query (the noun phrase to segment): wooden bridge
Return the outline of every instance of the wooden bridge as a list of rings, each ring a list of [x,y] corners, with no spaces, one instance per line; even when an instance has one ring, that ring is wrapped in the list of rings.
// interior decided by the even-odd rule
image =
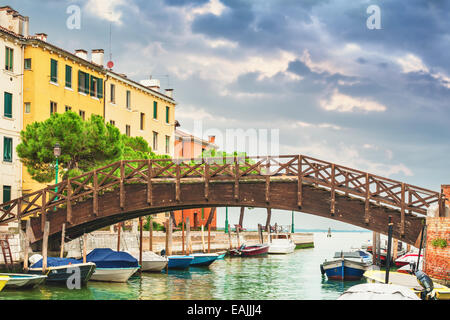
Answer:
[[[231,206],[260,207],[299,211],[340,221],[382,233],[387,233],[388,215],[392,216],[394,225],[394,237],[411,244],[417,241],[428,206],[438,202],[441,213],[444,207],[445,197],[440,193],[303,155],[289,155],[274,157],[248,157],[188,159],[123,160],[20,197],[0,205],[0,225],[17,220],[24,226],[24,219],[29,217],[34,237],[32,243],[42,240],[45,222],[50,221],[50,239],[59,239],[63,223],[66,223],[66,235],[71,238],[126,220],[155,213],[191,208]]]

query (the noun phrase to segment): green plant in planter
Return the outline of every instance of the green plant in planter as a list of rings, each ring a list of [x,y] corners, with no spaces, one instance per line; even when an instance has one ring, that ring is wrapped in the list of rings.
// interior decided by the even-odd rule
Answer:
[[[443,248],[447,247],[447,240],[442,238],[438,238],[431,241],[433,242],[431,243],[434,247],[438,247]]]

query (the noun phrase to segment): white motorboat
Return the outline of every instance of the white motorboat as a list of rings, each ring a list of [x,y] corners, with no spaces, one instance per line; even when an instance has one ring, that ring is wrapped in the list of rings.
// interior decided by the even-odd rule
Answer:
[[[142,271],[151,272],[159,272],[165,268],[167,266],[168,262],[168,258],[166,257],[161,256],[151,251],[144,251],[142,254]],[[134,252],[129,252],[131,255],[139,261],[139,255],[138,251],[137,253],[133,251]]]
[[[94,274],[92,275],[90,280],[94,281],[117,282],[127,282],[127,281],[139,268],[140,267],[135,267],[133,268],[96,268]]]
[[[294,252],[296,246],[292,238],[290,233],[275,233],[270,235],[269,248],[268,253],[271,254],[286,254]]]

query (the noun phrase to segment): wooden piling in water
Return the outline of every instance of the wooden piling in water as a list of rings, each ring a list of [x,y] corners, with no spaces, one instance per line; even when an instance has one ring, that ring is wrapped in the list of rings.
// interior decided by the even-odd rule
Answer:
[[[240,232],[239,228],[240,230],[239,226],[236,227],[237,241],[237,248],[240,248],[240,243],[239,230]]]
[[[375,265],[376,265],[376,255],[377,249],[376,251],[377,245],[377,233],[375,232],[373,232],[372,243],[372,264]]]
[[[181,218],[182,224],[182,253],[184,256],[185,252],[185,240],[184,236],[185,230],[184,226],[185,224],[184,217],[184,213],[182,209],[182,220]]]
[[[393,250],[392,259],[395,263],[396,258],[397,260],[398,252],[398,239],[393,238]]]
[[[143,224],[142,217],[139,217],[139,229],[140,227],[139,234],[139,263],[141,267],[140,270],[141,273],[142,271],[142,263],[143,245]]]
[[[168,227],[168,219],[166,219],[165,223],[164,221],[165,231],[165,250],[166,256],[170,255],[168,253],[169,240]]]
[[[202,250],[204,254],[206,251],[205,246],[204,231],[204,227],[205,226],[201,225],[201,232],[202,246]]]
[[[61,236],[60,254],[60,258],[63,258],[64,251],[65,237],[65,228],[66,224],[64,223],[63,222]]]
[[[117,247],[117,251],[120,251],[120,245],[121,229],[121,223],[119,223],[117,224],[118,230],[118,234]]]
[[[151,217],[150,216],[149,225],[149,250],[152,251],[153,251],[153,222]]]
[[[24,270],[27,271],[28,269],[28,258],[30,243],[29,235],[31,231],[31,222],[29,218],[26,222],[25,237],[24,256]]]
[[[211,243],[211,226],[209,223],[208,228],[208,253],[210,253]]]
[[[85,232],[83,235],[83,263],[86,263],[87,247],[86,248],[87,239],[87,235]]]
[[[188,216],[186,219],[186,255],[188,255],[190,253],[191,247],[190,228],[190,220]]]
[[[168,226],[168,252],[167,250],[168,255],[172,255],[172,241],[173,227],[173,223],[172,218],[170,218],[167,220]]]
[[[229,244],[230,250],[232,250],[232,246],[231,235],[231,228],[229,223],[228,226],[228,232]]]
[[[43,254],[42,272],[44,273],[46,272],[47,264],[48,243],[48,239],[50,227],[50,222],[47,220],[44,225],[43,241],[42,256]]]

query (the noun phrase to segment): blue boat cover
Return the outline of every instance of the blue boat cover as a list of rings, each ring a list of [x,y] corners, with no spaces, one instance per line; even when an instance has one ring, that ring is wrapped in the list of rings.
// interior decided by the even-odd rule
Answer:
[[[122,268],[139,267],[138,260],[131,255],[125,252],[121,252],[115,251],[109,248],[96,248],[89,253],[86,257],[86,262],[94,262],[97,268]]]
[[[69,258],[63,258],[47,257],[47,266],[50,267],[55,267],[69,265],[78,264],[83,263],[75,259]],[[42,268],[43,259],[42,259],[37,262],[30,267],[32,268]]]

